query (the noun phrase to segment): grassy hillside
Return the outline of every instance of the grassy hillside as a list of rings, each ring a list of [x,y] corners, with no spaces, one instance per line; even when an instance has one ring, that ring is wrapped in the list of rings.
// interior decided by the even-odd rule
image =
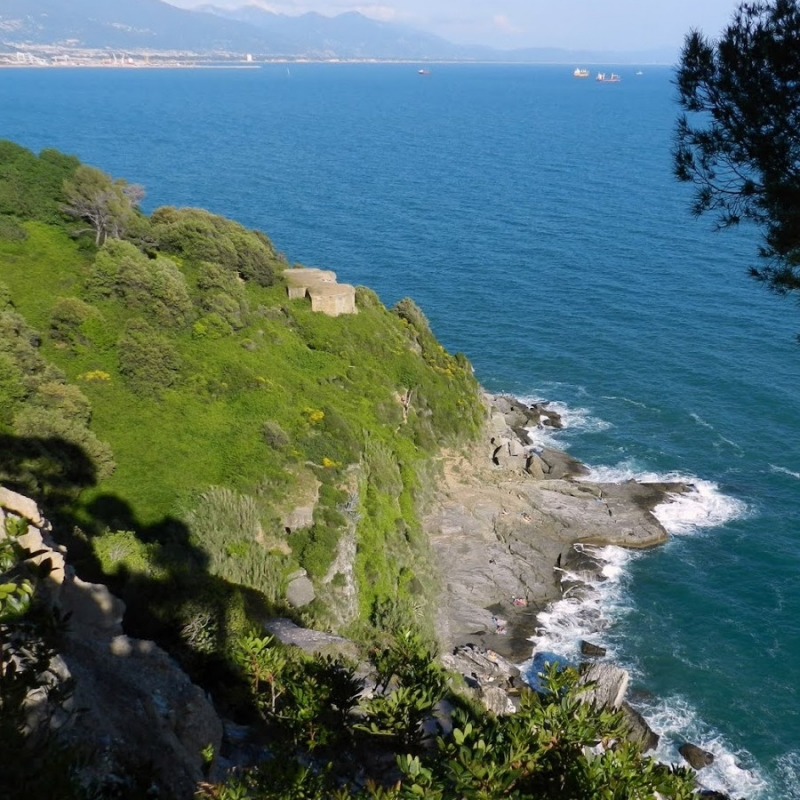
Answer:
[[[433,587],[417,516],[421,480],[438,448],[473,436],[483,412],[467,360],[447,353],[436,341],[421,311],[408,299],[389,312],[369,289],[357,289],[357,314],[333,318],[312,312],[307,300],[289,300],[281,274],[287,265],[266,236],[200,210],[160,208],[149,218],[127,208],[123,240],[109,236],[100,249],[83,219],[53,221],[53,208],[60,208],[65,163],[78,171],[77,162],[49,157],[56,167],[17,148],[18,174],[59,171],[33,206],[0,217],[0,275],[6,303],[4,318],[24,320],[25,328],[8,323],[2,348],[11,353],[23,338],[37,369],[18,356],[8,357],[9,380],[0,384],[5,411],[2,432],[9,436],[47,436],[81,448],[91,463],[91,479],[76,480],[67,494],[18,460],[5,465],[6,479],[49,500],[53,511],[79,527],[73,546],[84,545],[84,565],[116,579],[122,594],[144,576],[203,569],[224,580],[256,590],[274,603],[282,600],[285,576],[302,566],[323,598],[306,610],[316,622],[341,627],[426,601]],[[44,402],[36,370],[55,372],[64,388]],[[313,524],[286,532],[293,508],[314,505]],[[18,191],[0,174],[0,209],[4,192]],[[348,537],[355,558],[342,556],[343,537]],[[339,573],[329,570],[339,552]]]

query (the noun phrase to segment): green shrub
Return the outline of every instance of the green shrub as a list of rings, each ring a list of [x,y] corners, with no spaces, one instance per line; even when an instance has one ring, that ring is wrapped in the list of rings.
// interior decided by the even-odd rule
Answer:
[[[50,447],[63,452],[64,460],[68,465],[75,461],[68,448],[61,447],[61,442],[77,446],[82,453],[89,458],[93,466],[97,480],[105,480],[113,474],[116,465],[110,445],[99,440],[97,436],[78,419],[65,416],[58,410],[45,407],[28,406],[19,411],[14,418],[14,431],[19,436],[50,440]],[[74,464],[75,470],[79,471],[79,464]]]
[[[0,352],[0,427],[6,428],[11,424],[16,409],[26,396],[27,392],[23,374],[12,357],[6,353]]]
[[[126,379],[132,391],[140,395],[157,394],[173,385],[178,379],[180,368],[180,360],[176,350],[166,337],[159,335],[145,320],[132,320],[126,326],[117,346],[118,366],[120,372]]]
[[[222,318],[232,330],[239,330],[245,326],[247,319],[247,305],[244,298],[236,299],[226,292],[213,292],[204,297],[201,304],[203,309]]]
[[[75,297],[58,298],[51,311],[49,332],[52,339],[56,342],[72,347],[89,344],[91,340],[87,323],[94,322],[102,327],[105,323],[99,311],[92,306]]]
[[[283,429],[279,423],[273,420],[267,420],[262,427],[262,434],[267,445],[273,449],[280,450],[288,446],[290,442],[289,436]]]
[[[217,313],[212,312],[202,317],[195,322],[192,327],[192,336],[196,339],[202,339],[206,338],[212,340],[221,339],[231,335],[233,333],[233,329],[230,324]]]
[[[180,327],[186,324],[194,311],[184,276],[175,263],[162,255],[151,259],[129,242],[110,238],[97,255],[86,285],[87,291],[91,297],[108,298],[113,296],[123,300],[128,307],[142,310],[152,316],[159,325]]]
[[[2,215],[0,218],[0,239],[8,241],[23,241],[28,238],[28,234],[25,228],[11,217]]]

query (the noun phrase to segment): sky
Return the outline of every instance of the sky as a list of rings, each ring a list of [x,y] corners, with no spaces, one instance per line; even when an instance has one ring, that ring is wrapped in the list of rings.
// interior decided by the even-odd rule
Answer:
[[[696,28],[713,37],[729,22],[738,0],[572,0],[375,0],[186,0],[168,0],[171,4],[184,8],[194,8],[207,4],[231,8],[246,5],[259,5],[271,11],[293,15],[313,11],[329,16],[350,11],[358,11],[372,18],[406,24],[459,43],[482,44],[503,48],[532,47],[554,47],[570,49],[613,50],[637,50],[680,47],[687,32]]]

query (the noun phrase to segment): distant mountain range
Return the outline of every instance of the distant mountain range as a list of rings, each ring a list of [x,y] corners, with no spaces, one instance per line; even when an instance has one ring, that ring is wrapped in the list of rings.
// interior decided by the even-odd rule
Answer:
[[[251,53],[255,57],[298,57],[314,59],[453,60],[576,63],[640,63],[675,60],[676,51],[629,53],[579,51],[539,48],[505,51],[479,46],[457,45],[431,34],[401,25],[374,20],[355,12],[329,17],[314,13],[292,16],[273,13],[252,5],[230,10],[207,5],[195,10],[180,9],[160,0],[0,0],[0,41],[7,49],[19,45],[59,45],[64,47],[121,50],[184,51],[199,54],[225,53],[240,54]]]

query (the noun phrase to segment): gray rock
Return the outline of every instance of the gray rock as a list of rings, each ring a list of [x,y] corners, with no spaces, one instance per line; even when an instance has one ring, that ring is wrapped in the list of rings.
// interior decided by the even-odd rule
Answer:
[[[486,710],[498,716],[504,716],[512,713],[516,710],[514,704],[504,689],[499,686],[491,686],[480,687],[479,692],[479,697],[481,702]]]
[[[629,675],[627,671],[612,664],[598,663],[589,666],[583,671],[579,680],[579,685],[589,686],[588,690],[581,694],[581,699],[585,702],[590,703],[599,708],[605,708],[616,709],[620,707],[624,699],[629,680]]]
[[[544,465],[540,457],[534,453],[529,456],[526,467],[526,471],[536,480],[543,480],[545,477]]]
[[[506,683],[520,675],[520,671],[516,666],[496,652],[490,649],[469,644],[464,646],[456,648],[453,653],[442,657],[442,662],[446,668],[473,678],[480,684],[501,682]]]
[[[695,770],[699,770],[711,765],[714,761],[713,754],[691,743],[684,743],[678,749],[680,754]]]
[[[69,706],[52,708],[48,697],[33,695],[29,698],[27,721],[32,729],[55,725],[68,746],[74,745],[95,756],[81,771],[81,780],[103,779],[136,764],[151,764],[160,795],[181,800],[193,799],[197,783],[204,779],[206,767],[201,751],[209,746],[218,754],[222,738],[222,725],[207,697],[163,650],[153,643],[122,635],[121,620],[126,607],[104,586],[81,581],[64,559],[64,549],[55,547],[49,537],[50,526],[30,500],[0,488],[0,500],[8,510],[33,522],[24,538],[27,549],[45,551],[37,560],[50,560],[54,567],[49,578],[50,600],[61,613],[72,615],[58,656],[51,662],[48,680],[62,684],[71,679],[75,686]]]
[[[311,603],[316,598],[316,593],[313,584],[309,578],[305,576],[300,576],[288,583],[286,591],[286,598],[288,603],[296,608],[301,608]]]
[[[626,703],[621,706],[627,727],[627,733],[626,738],[640,746],[642,752],[648,752],[657,748],[659,741],[659,736],[651,729],[642,715]]]
[[[586,641],[580,641],[580,651],[582,655],[593,657],[602,657],[606,655],[606,649],[602,647]]]
[[[540,455],[541,459],[548,468],[547,473],[550,478],[555,479],[565,479],[587,474],[588,470],[585,466],[575,459],[565,453],[545,448]]]
[[[33,525],[38,528],[44,528],[48,527],[45,522],[36,503],[31,499],[10,490],[4,487],[0,487],[0,507],[28,520]]]
[[[285,618],[277,618],[268,621],[264,624],[264,628],[282,643],[296,646],[309,653],[326,652],[337,652],[352,658],[358,656],[355,644],[350,640],[337,635],[315,630],[300,627],[290,620]]]

